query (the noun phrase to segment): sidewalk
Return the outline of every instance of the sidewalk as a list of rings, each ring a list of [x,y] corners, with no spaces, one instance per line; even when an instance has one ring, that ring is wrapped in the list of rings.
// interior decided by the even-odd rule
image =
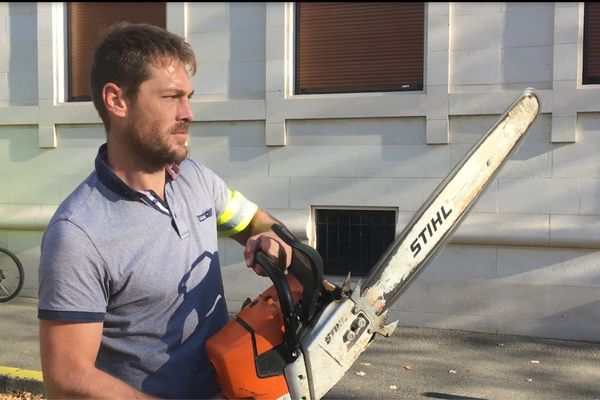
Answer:
[[[0,393],[11,391],[25,391],[37,394],[42,393],[43,389],[39,350],[37,312],[37,299],[18,297],[6,303],[0,303]]]
[[[435,329],[399,327],[391,338],[377,337],[371,345],[334,388],[326,395],[325,399],[504,399],[508,400],[553,399],[600,399],[600,343],[564,341],[517,336],[486,334]],[[18,298],[0,305],[0,393],[9,390],[26,390],[35,393],[42,393],[38,340],[36,299]]]

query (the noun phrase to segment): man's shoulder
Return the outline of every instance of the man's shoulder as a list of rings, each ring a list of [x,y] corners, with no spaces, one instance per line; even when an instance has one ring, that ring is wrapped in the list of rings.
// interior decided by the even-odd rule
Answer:
[[[180,168],[180,174],[201,173],[206,170],[209,170],[205,165],[200,162],[190,158],[186,158],[181,162],[179,166]]]
[[[179,175],[184,177],[185,179],[189,179],[198,178],[203,181],[209,182],[219,177],[212,169],[211,169],[202,163],[192,159],[187,158],[181,162],[179,166]]]
[[[76,222],[80,215],[84,215],[91,209],[97,206],[95,199],[98,197],[93,194],[98,191],[97,186],[99,181],[95,172],[93,172],[74,189],[61,203],[58,207],[49,224],[51,226],[54,222],[62,220],[67,221]]]
[[[200,162],[190,159],[186,159],[180,163],[180,172],[178,178],[172,183],[183,190],[179,191],[183,196],[192,199],[208,199],[213,202],[219,199],[219,203],[223,201],[227,196],[227,186],[223,179],[212,170]]]

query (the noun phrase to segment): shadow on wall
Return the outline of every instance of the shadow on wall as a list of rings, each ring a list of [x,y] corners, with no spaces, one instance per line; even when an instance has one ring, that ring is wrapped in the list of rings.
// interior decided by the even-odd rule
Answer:
[[[451,45],[450,52],[451,68],[450,83],[452,92],[461,91],[476,91],[480,92],[510,90],[521,90],[531,86],[541,89],[551,89],[553,81],[552,70],[554,14],[554,3],[488,2],[475,4],[453,3],[451,9],[451,25],[458,28],[451,30]]]
[[[539,89],[552,89],[553,75],[554,3],[531,3],[507,2],[502,4],[503,9],[502,18],[502,36],[500,62],[500,74],[499,79],[502,84],[508,88],[512,86],[519,86],[524,89],[530,85]]]
[[[444,250],[393,306],[393,310],[401,313],[400,325],[412,325],[442,328],[477,330],[482,332],[519,334],[551,338],[600,342],[600,331],[598,307],[600,303],[600,273],[598,257],[600,251],[567,249],[463,246],[450,246]]]
[[[227,2],[229,22],[229,46],[228,69],[228,98],[233,99],[265,99],[266,42],[266,3],[255,3]]]
[[[43,49],[38,49],[37,36],[37,3],[33,2],[27,3],[10,2],[8,8],[8,37],[10,52],[9,56],[7,88],[7,98],[3,99],[10,106],[29,106],[38,104],[38,51]]]

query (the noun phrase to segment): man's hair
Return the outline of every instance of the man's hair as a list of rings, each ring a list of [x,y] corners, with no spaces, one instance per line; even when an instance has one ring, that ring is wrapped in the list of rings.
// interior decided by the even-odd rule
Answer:
[[[192,77],[196,71],[196,62],[195,55],[191,47],[184,39],[179,36],[159,27],[147,24],[133,24],[124,22],[112,25],[104,31],[92,59],[90,77],[92,99],[108,133],[109,127],[108,114],[102,96],[103,87],[108,83],[114,83],[122,89],[126,98],[135,100],[140,85],[151,76],[149,67],[173,61],[180,61],[187,69]]]

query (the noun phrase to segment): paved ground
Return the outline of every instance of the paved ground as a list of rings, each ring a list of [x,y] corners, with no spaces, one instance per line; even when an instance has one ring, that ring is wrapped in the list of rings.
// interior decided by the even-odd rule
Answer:
[[[509,400],[552,399],[600,399],[600,343],[549,340],[518,336],[496,335],[435,329],[399,327],[391,338],[377,338],[338,384],[326,395],[325,399],[505,399]],[[15,387],[15,382],[28,382],[30,391],[40,391],[42,386],[33,379],[19,381],[3,371],[40,370],[35,299],[18,298],[8,303],[0,303],[0,391]]]
[[[600,344],[539,339],[517,336],[495,335],[432,329],[401,328],[389,339],[383,338],[374,342],[342,380],[329,394],[326,398],[363,399],[369,398],[386,399],[515,399],[600,399]]]

